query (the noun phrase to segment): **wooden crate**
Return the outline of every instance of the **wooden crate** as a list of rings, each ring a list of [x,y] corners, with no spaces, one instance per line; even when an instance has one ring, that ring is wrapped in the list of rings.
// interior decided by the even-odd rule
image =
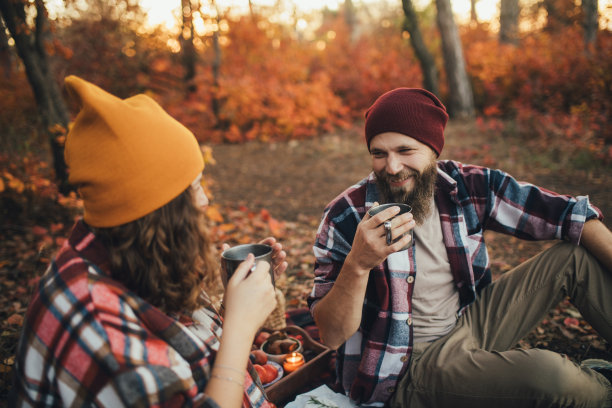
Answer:
[[[293,400],[297,394],[308,390],[308,384],[313,383],[320,378],[322,374],[327,373],[330,369],[329,365],[332,357],[333,351],[310,337],[307,332],[297,326],[287,326],[286,330],[287,334],[294,336],[301,335],[303,339],[303,344],[304,352],[309,350],[318,354],[297,370],[284,376],[281,380],[265,388],[268,399],[275,403],[277,406],[281,406]]]

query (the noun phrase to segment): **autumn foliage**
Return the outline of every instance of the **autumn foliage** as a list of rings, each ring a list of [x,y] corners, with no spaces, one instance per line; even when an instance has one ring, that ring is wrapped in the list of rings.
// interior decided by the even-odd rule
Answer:
[[[365,110],[381,93],[396,87],[420,87],[423,81],[420,66],[402,29],[402,13],[383,16],[355,34],[340,13],[325,12],[320,27],[310,36],[303,35],[294,25],[281,24],[263,15],[234,16],[202,14],[202,20],[209,29],[193,38],[197,56],[195,78],[186,84],[184,61],[176,36],[159,29],[142,29],[143,15],[136,9],[124,11],[126,16],[82,13],[54,22],[53,39],[47,46],[59,84],[67,74],[77,74],[122,97],[144,91],[159,101],[168,112],[191,129],[202,144],[281,141],[314,137],[347,127],[362,119]],[[572,25],[553,30],[535,30],[524,33],[518,46],[499,44],[497,34],[484,24],[460,27],[467,70],[473,86],[480,130],[504,137],[510,143],[528,144],[536,151],[551,151],[561,165],[569,163],[587,169],[612,165],[612,32],[600,28],[595,45],[586,48],[580,26]],[[40,126],[33,94],[17,55],[12,55],[0,69],[0,226],[0,271],[2,340],[0,350],[9,355],[14,344],[31,289],[53,253],[61,245],[82,205],[75,194],[63,195],[57,191],[48,157],[46,136]],[[251,212],[248,208],[224,209],[212,206],[207,210],[217,242],[242,243],[269,235],[284,236],[287,226],[265,211]],[[423,14],[422,26],[427,44],[441,71],[441,100],[448,100],[450,90],[445,86],[440,43],[433,19]],[[0,383],[8,378],[1,375],[13,362],[5,361],[0,364]],[[214,150],[204,149],[207,163],[213,163]],[[484,146],[471,146],[482,151],[487,152]]]
[[[318,30],[307,39],[294,27],[276,23],[262,15],[232,16],[202,16],[204,23],[216,28],[194,38],[197,59],[193,88],[188,91],[184,78],[183,56],[176,47],[180,42],[162,30],[141,30],[142,20],[125,21],[116,16],[93,16],[82,12],[79,17],[55,23],[55,41],[48,47],[60,77],[70,73],[80,75],[123,97],[140,91],[150,93],[174,116],[189,127],[202,142],[276,141],[311,137],[348,126],[356,119],[361,119],[366,108],[382,92],[400,86],[417,87],[423,82],[420,68],[401,25],[401,15],[384,16],[356,35],[346,23],[342,13],[326,12]],[[524,34],[519,46],[500,44],[496,35],[485,24],[461,27],[465,57],[483,130],[539,142],[541,147],[554,146],[564,152],[605,163],[612,162],[611,93],[612,36],[609,31],[600,29],[595,46],[586,49],[581,28],[575,25],[556,31],[536,30]],[[36,114],[32,97],[23,73],[14,66],[0,86],[10,97],[0,100],[0,123],[16,130],[28,129],[26,140],[35,140],[30,118]],[[442,68],[440,41],[433,22],[425,19],[422,24],[428,47]],[[449,97],[441,69],[441,99]],[[215,50],[215,40],[219,43],[218,54]],[[220,65],[215,73],[215,59]]]
[[[527,141],[540,150],[555,149],[566,157],[583,158],[582,166],[589,161],[612,163],[612,87],[612,37],[608,31],[601,31],[596,46],[589,50],[585,48],[581,30],[570,27],[562,31],[552,34],[548,32],[534,33],[523,39],[520,47],[500,44],[497,39],[478,29],[465,31],[463,38],[468,69],[473,79],[474,90],[481,113],[480,122],[484,130],[502,132],[508,137],[518,137],[522,141]]]

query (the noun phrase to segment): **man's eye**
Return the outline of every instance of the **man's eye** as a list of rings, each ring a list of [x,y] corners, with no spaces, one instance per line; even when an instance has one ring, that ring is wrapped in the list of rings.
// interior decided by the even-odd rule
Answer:
[[[382,158],[386,155],[382,152],[372,152],[371,155],[375,158]]]

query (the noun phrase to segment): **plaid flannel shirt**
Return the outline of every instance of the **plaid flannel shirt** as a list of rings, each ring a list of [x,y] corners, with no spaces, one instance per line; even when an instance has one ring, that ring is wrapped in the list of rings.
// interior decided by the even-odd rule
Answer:
[[[202,308],[191,316],[182,316],[177,319],[163,313],[111,278],[108,269],[108,251],[83,222],[79,220],[65,244],[43,277],[29,307],[18,348],[11,406],[43,406],[172,407],[195,406],[218,407],[217,403],[203,393],[206,386],[219,345],[218,340],[221,334],[221,321],[213,311]],[[264,397],[259,383],[255,383],[251,374],[245,371],[244,407],[266,407],[271,405]]]
[[[460,298],[459,316],[465,308],[475,300],[480,290],[491,282],[489,259],[483,236],[484,230],[492,230],[528,240],[542,240],[563,239],[578,244],[585,220],[602,217],[601,212],[590,204],[587,197],[572,197],[557,194],[527,183],[519,182],[501,171],[450,161],[439,161],[435,200],[439,211],[444,240],[452,272]],[[365,296],[360,326],[338,351],[337,368],[339,381],[347,394],[355,401],[363,404],[386,402],[395,391],[395,387],[408,368],[413,343],[412,320],[412,295],[418,267],[414,261],[414,245],[409,249],[392,254],[382,264],[371,270]],[[318,301],[326,295],[332,287],[350,250],[358,224],[372,204],[379,199],[374,174],[344,191],[327,206],[314,243],[314,253],[316,258],[314,287],[308,300],[312,312]]]

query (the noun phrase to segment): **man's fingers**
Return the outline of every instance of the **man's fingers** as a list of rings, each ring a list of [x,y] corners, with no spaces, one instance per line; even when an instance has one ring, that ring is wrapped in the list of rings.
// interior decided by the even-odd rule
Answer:
[[[395,216],[399,213],[400,209],[399,207],[395,206],[386,209],[375,215],[371,217],[372,223],[377,227],[384,222]]]
[[[379,204],[378,202],[374,202],[371,208],[366,213],[364,217],[364,221],[365,220],[372,218],[369,211],[378,206]]]

